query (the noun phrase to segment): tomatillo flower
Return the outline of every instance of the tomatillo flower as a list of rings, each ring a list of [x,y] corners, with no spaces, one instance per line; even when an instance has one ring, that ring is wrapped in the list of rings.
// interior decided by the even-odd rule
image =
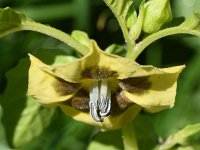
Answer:
[[[147,66],[140,65],[130,59],[106,53],[101,50],[97,45],[95,41],[91,41],[91,51],[82,58],[67,64],[60,66],[53,67],[45,64],[38,59],[31,55],[30,54],[31,65],[29,71],[29,86],[28,88],[29,94],[36,98],[38,102],[44,105],[54,105],[59,106],[66,115],[70,116],[76,120],[95,125],[100,126],[101,128],[106,130],[119,128],[131,121],[136,116],[142,107],[149,112],[156,112],[167,108],[171,108],[174,104],[176,92],[176,82],[178,77],[184,66],[178,66],[169,68],[159,69],[149,65]]]

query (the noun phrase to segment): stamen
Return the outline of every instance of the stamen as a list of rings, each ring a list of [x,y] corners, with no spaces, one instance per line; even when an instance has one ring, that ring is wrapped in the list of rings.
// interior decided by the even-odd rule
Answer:
[[[111,107],[111,93],[109,88],[108,87],[108,81],[106,80],[102,80],[101,83],[100,95],[100,99],[99,108],[101,117],[108,117],[110,115]]]
[[[103,118],[99,116],[98,111],[97,113],[98,109],[97,111],[97,105],[96,107],[95,103],[90,103],[90,113],[93,119],[98,122],[102,122],[103,120]]]
[[[90,100],[89,105],[90,109],[90,113],[93,119],[98,122],[102,122],[104,118],[109,116],[111,111],[111,92],[108,86],[108,82],[107,80],[104,80],[100,81],[95,81],[92,85],[90,89]]]
[[[89,106],[90,108],[90,113],[93,119],[98,122],[102,122],[103,120],[99,114],[98,111],[99,111],[98,109],[99,93],[98,81],[94,81],[96,82],[92,83],[92,85],[90,89],[90,96],[89,94],[90,98]]]

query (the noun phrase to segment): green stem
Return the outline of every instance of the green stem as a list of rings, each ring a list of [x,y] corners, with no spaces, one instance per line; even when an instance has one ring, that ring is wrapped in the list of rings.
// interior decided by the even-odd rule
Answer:
[[[123,19],[118,15],[114,9],[116,9],[112,7],[111,4],[110,4],[105,0],[104,1],[111,10],[116,18],[120,26],[121,30],[123,34],[123,36],[125,40],[125,43],[126,41],[128,47],[128,51],[133,51],[134,45],[135,47],[135,43],[134,41],[132,42],[129,36],[129,32]]]
[[[49,26],[41,24],[36,22],[29,21],[25,21],[21,23],[21,25],[15,28],[13,28],[3,33],[1,33],[0,37],[7,35],[14,32],[26,30],[33,31],[45,34],[61,41],[65,43],[71,47],[75,49],[82,54],[85,55],[89,52],[89,48],[83,45],[79,42],[73,38],[69,35],[63,32],[62,31]]]
[[[132,26],[129,32],[130,37],[132,38],[130,38],[133,42],[134,40],[134,47],[132,49],[128,49],[126,56],[128,58],[132,59],[133,56],[131,55],[134,55],[133,52],[135,48],[136,44],[135,46],[135,41],[137,40],[140,35],[142,30],[142,26],[144,17],[144,1],[142,1],[141,5],[140,3],[139,13],[136,23]]]
[[[129,33],[124,23],[120,21],[118,21],[121,28],[125,41],[127,44],[128,48],[128,52],[129,52],[133,51],[135,43],[136,42],[132,42],[129,37]],[[118,20],[120,19],[116,14],[115,16],[117,19]]]
[[[130,55],[129,53],[129,59],[130,57],[134,60],[141,54],[146,47],[155,41],[163,37],[176,34],[189,34],[193,35],[200,36],[200,32],[197,30],[188,29],[184,28],[176,27],[171,27],[173,28],[169,28],[161,30],[160,31],[155,33],[151,35],[150,35],[140,42],[136,44],[136,47],[135,45],[134,49]]]
[[[123,134],[124,150],[138,150],[137,140],[135,134],[134,128],[132,124],[131,123],[126,126],[122,128]]]

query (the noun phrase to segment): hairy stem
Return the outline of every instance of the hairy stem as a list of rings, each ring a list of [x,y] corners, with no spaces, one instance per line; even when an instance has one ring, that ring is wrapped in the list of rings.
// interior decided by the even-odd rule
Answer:
[[[0,37],[7,35],[11,33],[26,30],[33,31],[45,34],[61,41],[65,43],[71,47],[75,49],[82,54],[85,55],[89,52],[89,48],[83,45],[78,41],[73,38],[69,35],[60,30],[56,29],[52,27],[35,22],[29,21],[24,21],[20,26],[13,28],[12,29],[7,31],[0,34]]]
[[[145,48],[155,41],[159,39],[170,35],[179,34],[189,34],[197,36],[200,36],[200,32],[199,30],[189,29],[177,27],[171,27],[173,28],[169,28],[161,30],[151,35],[150,35],[141,41],[142,42],[137,43],[132,52],[133,53],[130,53],[128,57],[134,60],[142,53]]]

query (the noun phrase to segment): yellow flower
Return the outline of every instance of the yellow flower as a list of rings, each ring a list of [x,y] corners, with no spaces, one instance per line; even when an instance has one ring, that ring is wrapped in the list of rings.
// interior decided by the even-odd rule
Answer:
[[[80,59],[64,65],[53,67],[45,64],[30,54],[31,65],[29,71],[29,86],[28,88],[29,94],[36,98],[42,105],[59,106],[66,115],[70,116],[76,120],[90,124],[99,126],[105,130],[121,128],[134,118],[142,108],[150,112],[156,112],[164,109],[173,107],[176,93],[176,85],[177,79],[184,66],[178,66],[169,68],[159,69],[149,65],[147,66],[140,65],[133,60],[103,52],[97,45],[95,41],[91,41],[91,50],[87,55]]]

